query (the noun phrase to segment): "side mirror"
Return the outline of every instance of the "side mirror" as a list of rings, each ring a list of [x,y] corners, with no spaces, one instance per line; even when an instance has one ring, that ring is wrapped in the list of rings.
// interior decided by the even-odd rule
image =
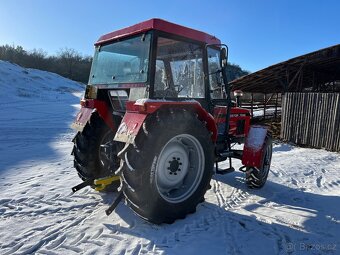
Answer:
[[[224,68],[227,66],[228,54],[227,50],[224,46],[222,49],[221,47],[220,56],[220,65],[223,69]]]

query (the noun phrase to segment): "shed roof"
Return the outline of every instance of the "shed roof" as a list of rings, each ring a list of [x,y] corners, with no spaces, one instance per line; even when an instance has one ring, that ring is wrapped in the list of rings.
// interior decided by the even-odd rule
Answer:
[[[232,89],[240,89],[246,92],[254,92],[269,93],[289,91],[299,91],[304,88],[311,87],[316,77],[316,81],[320,83],[324,83],[336,81],[340,81],[340,44],[338,44],[333,46],[326,48],[293,58],[288,60],[268,67],[250,74],[231,81]]]

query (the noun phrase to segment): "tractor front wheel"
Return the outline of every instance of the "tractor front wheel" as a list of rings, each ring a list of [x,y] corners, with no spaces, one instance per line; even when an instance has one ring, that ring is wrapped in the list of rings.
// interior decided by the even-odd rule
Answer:
[[[270,135],[267,135],[263,149],[264,153],[263,155],[262,164],[260,168],[252,167],[248,167],[246,173],[246,181],[247,185],[249,188],[258,189],[262,188],[266,182],[269,172],[271,163],[272,153],[272,139]]]
[[[143,128],[136,138],[134,146],[131,145],[127,150],[120,155],[122,159],[123,165],[121,176],[124,194],[131,208],[144,219],[157,224],[164,223],[172,223],[175,219],[183,218],[189,213],[193,213],[196,209],[197,204],[204,200],[204,195],[210,182],[213,171],[214,149],[210,134],[204,124],[192,113],[181,110],[173,110],[169,110],[160,112],[153,116],[149,116],[144,124]]]

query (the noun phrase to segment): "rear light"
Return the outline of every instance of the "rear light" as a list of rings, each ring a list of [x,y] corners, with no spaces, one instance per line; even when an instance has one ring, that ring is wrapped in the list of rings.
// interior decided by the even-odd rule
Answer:
[[[80,104],[82,107],[86,107],[87,105],[87,100],[85,99],[81,99],[80,102]]]
[[[138,99],[135,103],[134,105],[138,107],[138,111],[141,113],[146,113],[147,111],[147,107],[146,103],[147,99]]]
[[[80,104],[82,107],[91,108],[95,108],[96,106],[95,107],[95,102],[97,102],[97,100],[89,99],[83,99],[85,98],[81,99]]]

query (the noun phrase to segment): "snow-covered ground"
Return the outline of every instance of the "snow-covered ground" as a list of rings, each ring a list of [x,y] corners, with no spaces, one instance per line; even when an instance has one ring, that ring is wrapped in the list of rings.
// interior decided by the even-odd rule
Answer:
[[[263,117],[264,115],[264,110],[263,108],[261,109],[254,109],[253,112],[253,117]],[[266,116],[268,117],[269,116],[274,116],[275,112],[275,108],[267,108],[265,112],[266,112]],[[278,112],[277,113],[279,117],[281,113],[281,107],[279,107],[277,108]]]
[[[79,84],[50,73],[19,67],[0,60],[0,254],[207,254],[340,254],[340,155],[322,150],[299,148],[285,144],[275,144],[271,171],[267,184],[260,190],[246,189],[242,172],[236,172],[223,176],[214,176],[211,182],[212,187],[205,196],[206,201],[198,206],[197,212],[171,225],[153,225],[142,220],[133,213],[124,203],[120,203],[116,210],[111,216],[107,217],[104,211],[115,197],[115,193],[99,193],[87,188],[73,194],[70,188],[80,182],[74,169],[71,155],[73,131],[69,127],[76,112],[82,88]]]

